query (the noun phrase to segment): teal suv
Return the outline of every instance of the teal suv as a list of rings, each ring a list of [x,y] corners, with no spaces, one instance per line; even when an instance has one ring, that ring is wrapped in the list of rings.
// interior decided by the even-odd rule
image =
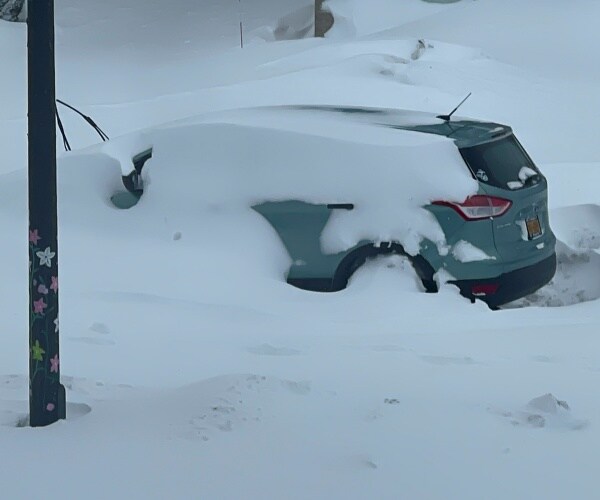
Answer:
[[[464,166],[478,183],[478,193],[459,203],[442,200],[433,202],[425,208],[433,214],[444,232],[449,247],[464,245],[485,255],[484,259],[470,259],[453,252],[441,255],[434,243],[424,240],[417,255],[408,255],[400,244],[394,242],[382,243],[363,241],[346,251],[334,254],[323,254],[320,242],[321,234],[331,215],[338,210],[354,210],[352,199],[345,203],[315,205],[296,200],[266,202],[254,207],[277,231],[293,262],[287,274],[287,283],[303,289],[324,292],[334,292],[344,289],[353,273],[369,259],[383,255],[399,254],[408,257],[426,292],[437,292],[436,273],[443,269],[466,298],[482,300],[494,308],[532,293],[550,281],[556,271],[555,238],[549,223],[547,197],[548,182],[507,125],[423,114],[418,124],[411,124],[403,111],[373,108],[316,106],[291,106],[282,108],[290,111],[307,110],[347,115],[349,119],[365,120],[379,126],[449,137],[453,141],[464,161]],[[142,152],[133,159],[134,169],[123,180],[125,187],[136,197],[142,196],[143,190],[140,173],[146,160],[152,156],[152,150]]]

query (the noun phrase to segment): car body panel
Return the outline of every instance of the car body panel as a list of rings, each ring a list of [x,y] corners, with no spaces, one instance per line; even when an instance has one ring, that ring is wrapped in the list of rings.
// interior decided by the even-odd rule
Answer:
[[[510,272],[522,267],[531,265],[550,256],[555,250],[556,238],[550,227],[548,210],[547,181],[543,177],[537,185],[516,191],[509,191],[490,186],[485,186],[486,191],[489,195],[507,198],[511,200],[512,204],[507,213],[492,220],[494,242],[504,266],[503,272]],[[540,236],[530,239],[527,233],[526,221],[534,218],[538,218],[542,232]]]
[[[332,279],[339,264],[348,252],[343,252],[335,254],[326,254],[321,251],[321,234],[331,216],[333,210],[324,205],[312,204],[295,200],[278,202],[267,202],[255,206],[252,208],[266,218],[279,235],[290,256],[292,263],[288,273],[288,279]]]
[[[437,251],[437,246],[428,241],[422,247],[424,251],[423,256],[432,264],[436,271],[443,269],[452,276],[458,279],[475,279],[481,277],[492,277],[502,274],[504,268],[500,256],[497,251],[493,235],[493,222],[489,219],[474,221],[466,221],[454,210],[445,206],[431,205],[426,207],[436,218],[445,235],[448,248],[448,254],[435,258],[432,254]],[[455,250],[460,242],[465,242],[480,250],[489,257],[481,260],[462,261]]]

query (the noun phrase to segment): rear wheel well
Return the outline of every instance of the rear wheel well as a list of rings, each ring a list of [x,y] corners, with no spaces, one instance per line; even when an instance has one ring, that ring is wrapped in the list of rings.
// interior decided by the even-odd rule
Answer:
[[[433,293],[438,291],[437,284],[434,278],[435,271],[431,265],[422,255],[410,256],[399,243],[383,243],[377,246],[375,245],[364,245],[354,250],[341,261],[337,268],[332,281],[332,291],[338,291],[346,288],[351,277],[368,259],[385,255],[399,255],[407,257],[422,283],[427,293]]]

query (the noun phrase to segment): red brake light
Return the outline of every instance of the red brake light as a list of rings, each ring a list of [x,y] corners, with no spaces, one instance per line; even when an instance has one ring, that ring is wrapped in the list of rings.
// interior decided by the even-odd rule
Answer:
[[[464,202],[460,203],[443,201],[435,201],[431,203],[435,205],[447,206],[453,209],[467,221],[480,220],[495,217],[499,217],[503,215],[508,211],[512,204],[510,200],[497,197],[482,195],[475,195],[467,198]]]
[[[473,296],[483,296],[492,295],[496,293],[499,287],[499,284],[493,283],[489,283],[487,284],[476,284],[472,285],[471,291]]]

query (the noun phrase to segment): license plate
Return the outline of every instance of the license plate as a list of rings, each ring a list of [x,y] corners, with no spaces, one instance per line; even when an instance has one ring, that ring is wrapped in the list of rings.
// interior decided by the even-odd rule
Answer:
[[[526,221],[526,225],[529,239],[531,240],[536,238],[542,235],[542,231],[538,216],[527,220]]]

